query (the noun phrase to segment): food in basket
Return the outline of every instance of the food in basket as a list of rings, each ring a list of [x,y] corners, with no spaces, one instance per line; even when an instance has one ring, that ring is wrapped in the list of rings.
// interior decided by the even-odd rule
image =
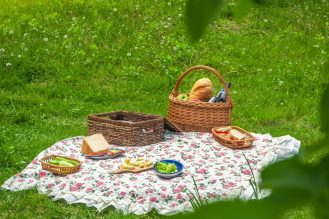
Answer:
[[[190,99],[196,99],[204,101],[207,101],[214,95],[212,94],[213,90],[212,82],[207,78],[203,78],[196,81],[191,90],[190,95]]]
[[[179,94],[177,97],[177,99],[184,101],[188,101],[189,99],[188,95],[186,94]]]
[[[83,140],[82,146],[81,147],[82,153],[90,155],[102,155],[108,153],[110,146],[102,134],[96,134],[85,137]]]
[[[78,162],[77,161],[62,157],[54,157],[54,158],[48,161],[48,163],[55,165],[66,167],[73,167],[78,165],[80,163]]]
[[[225,127],[215,128],[215,132],[218,134],[229,134],[229,131],[233,128],[231,126],[227,126]]]
[[[243,134],[237,130],[235,129],[231,129],[229,132],[229,137],[233,140],[240,140],[245,138],[247,137],[249,137]]]

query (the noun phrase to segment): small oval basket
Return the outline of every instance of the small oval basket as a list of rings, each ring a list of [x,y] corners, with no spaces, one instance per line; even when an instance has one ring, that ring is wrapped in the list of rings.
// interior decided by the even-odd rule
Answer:
[[[235,126],[231,126],[231,129],[233,129],[237,130],[243,134],[247,136],[248,137],[240,140],[233,140],[228,137],[228,135],[222,134],[217,134],[215,130],[219,127],[217,127],[212,129],[212,135],[215,140],[222,145],[233,149],[239,149],[251,147],[253,143],[254,139],[254,138],[250,133],[243,129],[239,127]]]
[[[169,102],[168,119],[176,125],[183,131],[202,132],[211,132],[212,127],[224,126],[231,125],[231,120],[232,114],[233,104],[232,100],[230,96],[229,90],[224,79],[216,70],[212,68],[207,66],[200,65],[198,66],[194,66],[186,70],[178,79],[169,97]],[[226,102],[213,103],[203,102],[184,101],[177,98],[179,94],[179,89],[181,82],[185,76],[195,70],[205,70],[209,71],[215,75],[219,80],[222,84],[225,91],[227,95],[226,98]]]
[[[81,168],[81,161],[78,160],[73,158],[63,156],[55,155],[50,155],[45,157],[40,160],[42,167],[42,169],[49,171],[56,174],[62,175],[66,175],[78,172]],[[47,163],[55,157],[60,157],[76,161],[78,162],[78,165],[77,165],[73,167],[66,167],[55,165],[49,163]]]

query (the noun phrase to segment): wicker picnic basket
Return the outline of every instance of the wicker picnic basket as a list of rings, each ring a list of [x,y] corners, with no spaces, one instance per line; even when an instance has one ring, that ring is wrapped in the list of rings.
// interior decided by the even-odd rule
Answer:
[[[207,66],[199,65],[200,66],[195,66],[188,69],[179,77],[169,97],[169,106],[168,119],[178,126],[178,127],[184,131],[192,131],[211,132],[212,127],[226,126],[231,124],[231,120],[233,105],[233,103],[229,93],[229,90],[224,79],[216,70],[212,68]],[[213,103],[203,102],[196,102],[179,100],[177,97],[179,93],[179,87],[184,77],[188,74],[195,70],[207,70],[216,75],[222,84],[224,88],[227,95],[226,102]]]
[[[253,143],[254,139],[254,137],[247,131],[239,127],[235,126],[231,126],[232,129],[235,129],[246,136],[247,136],[246,138],[239,140],[234,140],[230,139],[228,135],[217,134],[216,132],[216,128],[213,128],[212,131],[212,135],[215,140],[222,145],[233,149],[241,149],[251,147]]]
[[[81,168],[81,161],[77,160],[78,159],[70,158],[66,157],[57,155],[50,155],[45,157],[40,160],[42,167],[42,169],[49,171],[56,174],[62,175],[66,175],[78,172]],[[78,165],[77,165],[73,167],[66,167],[55,165],[49,163],[47,163],[55,157],[61,157],[70,159],[78,162]]]
[[[101,113],[88,116],[88,127],[89,135],[100,133],[104,136],[108,143],[121,146],[140,146],[147,145],[159,142],[164,140],[164,129],[166,128],[178,131],[180,130],[176,126],[166,119],[160,116],[144,114],[140,113],[123,111],[114,111],[116,112]]]

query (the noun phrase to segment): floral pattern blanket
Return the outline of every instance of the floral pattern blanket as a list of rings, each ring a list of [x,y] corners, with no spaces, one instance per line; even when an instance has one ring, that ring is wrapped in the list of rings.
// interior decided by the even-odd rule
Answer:
[[[21,172],[4,182],[2,188],[14,191],[37,188],[38,192],[50,196],[55,200],[64,199],[69,203],[84,203],[88,206],[92,206],[102,210],[109,206],[113,206],[117,209],[126,213],[145,214],[154,208],[161,214],[168,215],[193,210],[189,200],[191,196],[186,190],[194,191],[193,177],[199,190],[201,197],[210,201],[233,198],[250,199],[254,198],[252,188],[248,182],[252,175],[243,153],[247,157],[257,181],[261,170],[267,165],[278,160],[288,158],[298,153],[300,142],[289,136],[284,136],[275,138],[269,135],[254,134],[255,140],[252,148],[241,150],[233,150],[225,147],[216,142],[209,133],[193,133],[165,133],[165,141],[147,146],[127,147],[121,147],[126,150],[125,157],[132,157],[141,156],[154,161],[162,159],[173,159],[181,161],[184,165],[183,174],[173,179],[162,179],[155,175],[152,170],[135,174],[131,173],[111,174],[110,170],[115,170],[123,161],[124,157],[98,161],[87,159],[80,152],[83,136],[75,137],[60,141],[42,152]],[[82,169],[77,173],[65,176],[59,176],[42,169],[39,160],[49,154],[63,155],[77,158],[83,162]]]

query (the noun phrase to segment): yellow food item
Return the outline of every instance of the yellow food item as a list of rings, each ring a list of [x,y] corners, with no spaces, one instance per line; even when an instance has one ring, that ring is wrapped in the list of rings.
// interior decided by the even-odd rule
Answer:
[[[213,96],[212,92],[213,92],[212,82],[207,78],[203,78],[196,81],[191,90],[189,98],[192,99],[197,99],[205,101],[207,101]]]
[[[129,165],[125,163],[124,162],[121,166],[122,169],[129,169]]]
[[[139,157],[135,160],[137,161],[141,161],[145,159],[141,157],[140,157]]]
[[[135,167],[130,165],[128,165],[128,169],[132,170],[136,168]]]
[[[138,166],[141,168],[144,168],[145,166],[145,164],[144,163],[140,163]]]
[[[82,153],[90,155],[99,155],[106,154],[108,151],[110,147],[110,146],[102,134],[93,134],[95,135],[88,136],[84,138],[82,144],[81,149]]]
[[[152,165],[154,163],[151,161],[146,161],[145,164],[147,167]]]
[[[127,158],[123,161],[127,164],[129,164],[131,159],[129,158]]]

